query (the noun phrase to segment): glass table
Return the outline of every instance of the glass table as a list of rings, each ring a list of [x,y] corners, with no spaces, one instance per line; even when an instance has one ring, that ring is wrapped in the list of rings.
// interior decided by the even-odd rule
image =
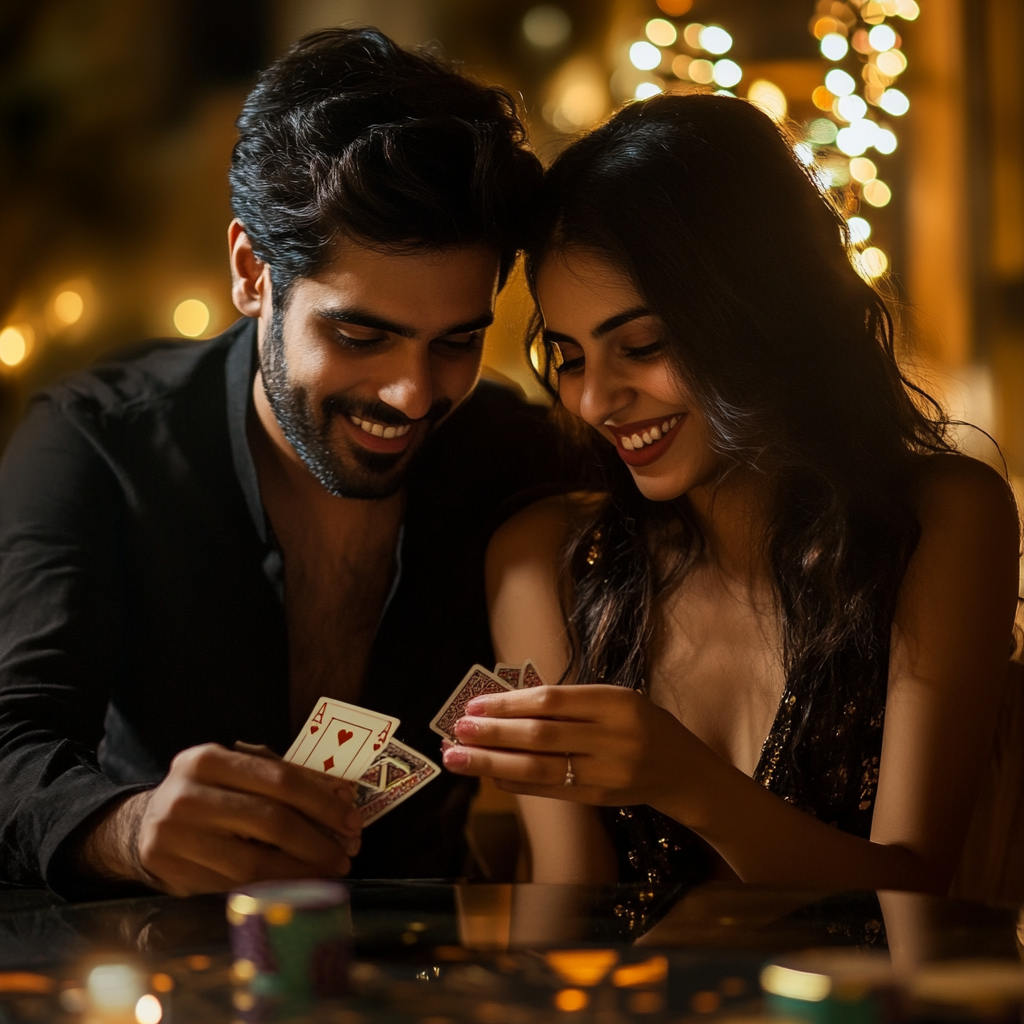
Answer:
[[[157,896],[67,905],[44,893],[0,891],[0,1022],[62,1020],[94,1024],[170,1024],[304,1019],[351,1024],[406,1020],[426,1024],[525,1024],[576,1021],[617,1024],[636,1019],[752,1018],[762,1014],[758,977],[771,958],[809,948],[871,949],[905,973],[930,962],[975,959],[1019,964],[1024,936],[1024,909],[896,893],[828,893],[714,883],[686,892],[636,886],[487,885],[421,881],[350,882],[353,934],[352,992],[342,999],[268,1004],[254,998],[232,970],[223,895],[181,899]],[[96,967],[113,968],[131,992],[131,1006],[104,1010],[89,1001],[88,979]]]

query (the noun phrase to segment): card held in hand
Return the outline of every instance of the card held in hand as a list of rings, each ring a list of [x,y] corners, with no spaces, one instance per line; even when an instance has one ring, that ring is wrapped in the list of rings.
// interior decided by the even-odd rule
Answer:
[[[454,727],[457,721],[464,716],[466,706],[473,698],[487,694],[513,691],[515,688],[477,663],[471,668],[430,724],[433,731],[450,740],[455,741]]]
[[[522,671],[521,680],[518,688],[523,689],[547,685],[531,660],[527,660],[522,667]]]
[[[284,760],[343,779],[357,780],[385,747],[400,723],[399,719],[322,696],[285,756]]]
[[[364,827],[381,817],[420,789],[440,774],[440,768],[423,755],[397,740],[390,740],[357,781],[356,807],[360,810]]]
[[[495,667],[494,674],[514,688],[517,689],[521,687],[522,666],[504,663],[498,663]]]

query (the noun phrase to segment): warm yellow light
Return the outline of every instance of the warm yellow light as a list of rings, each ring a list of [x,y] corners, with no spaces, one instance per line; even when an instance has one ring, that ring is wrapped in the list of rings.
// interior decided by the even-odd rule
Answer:
[[[151,979],[151,985],[154,990],[159,993],[166,993],[172,991],[174,987],[174,980],[170,975],[162,972],[158,972],[153,975]]]
[[[812,101],[817,108],[825,111],[831,111],[835,98],[833,94],[824,86],[817,86],[812,94]]]
[[[86,986],[92,1002],[98,1009],[128,1009],[138,1002],[141,987],[140,979],[136,971],[126,964],[108,964],[94,967],[87,979]]]
[[[18,327],[10,326],[0,331],[0,362],[10,367],[18,366],[25,358],[28,352],[30,338],[26,335],[31,331],[26,324]]]
[[[858,255],[861,272],[869,279],[874,279],[884,274],[888,268],[888,258],[882,250],[876,247],[869,247]]]
[[[612,976],[612,983],[617,987],[631,987],[643,985],[651,985],[664,982],[668,975],[668,959],[663,956],[657,956],[640,963],[624,965],[615,970]]]
[[[787,116],[787,101],[785,95],[781,89],[773,83],[765,79],[758,79],[751,83],[747,93],[748,100],[760,108],[776,121],[781,121]]]
[[[653,82],[644,81],[638,84],[635,89],[634,94],[635,99],[640,100],[648,99],[659,94],[663,91],[660,85]]]
[[[901,50],[891,49],[886,52],[880,53],[876,59],[876,65],[879,71],[890,79],[894,79],[905,71],[907,66],[907,59]]]
[[[821,40],[826,36],[832,34],[840,34],[845,32],[845,25],[833,18],[825,16],[816,20],[812,30],[815,37]]]
[[[135,1017],[138,1024],[159,1024],[163,1016],[163,1008],[158,998],[151,994],[145,994],[138,999],[135,1008]]]
[[[698,84],[710,84],[714,79],[714,66],[710,61],[703,59],[696,59],[691,62],[688,72],[691,79]]]
[[[678,33],[676,27],[669,21],[660,18],[656,18],[649,21],[646,26],[645,32],[649,40],[656,45],[664,47],[671,46],[676,42]]]
[[[877,167],[870,159],[863,157],[858,157],[851,160],[849,166],[851,178],[861,184],[877,177]]]
[[[675,17],[679,17],[687,13],[692,6],[692,0],[657,0],[659,8],[668,15]]]
[[[662,56],[660,50],[650,42],[640,41],[632,44],[629,51],[629,58],[634,67],[641,70],[652,70],[660,64]]]
[[[883,24],[879,24],[872,28],[869,33],[868,39],[873,49],[880,52],[884,52],[889,50],[896,45],[896,33],[889,25]]]
[[[796,970],[778,965],[769,965],[763,969],[760,978],[762,989],[770,994],[803,1001],[819,1002],[825,999],[831,991],[831,979],[826,975]]]
[[[820,48],[823,55],[828,59],[835,61],[842,59],[848,51],[849,45],[846,39],[842,34],[835,32],[830,32],[821,39]]]
[[[865,219],[858,216],[853,216],[848,219],[847,223],[849,231],[850,241],[856,245],[868,239],[871,233],[871,224]]]
[[[210,311],[205,303],[197,299],[187,299],[178,304],[174,311],[173,320],[175,326],[179,333],[187,337],[198,337],[205,332],[210,322]]]
[[[732,46],[733,40],[730,34],[722,28],[717,26],[707,26],[700,31],[699,38],[700,47],[713,54],[718,55],[726,53]]]
[[[899,4],[897,13],[899,17],[909,21],[916,20],[920,13],[920,8],[916,0],[899,0]]]
[[[674,57],[671,67],[672,72],[677,78],[681,79],[688,78],[690,66],[692,62],[692,58],[685,54],[681,54]]]
[[[561,45],[571,33],[572,24],[568,15],[561,7],[545,4],[541,4],[528,10],[521,24],[521,29],[528,42],[541,49],[549,49]]]
[[[54,298],[53,303],[54,313],[58,320],[69,326],[77,322],[84,313],[84,299],[79,293],[73,290],[65,290],[58,293]]]
[[[860,17],[867,23],[873,25],[881,23],[886,16],[885,4],[877,0],[868,0],[860,7]]]
[[[713,81],[723,88],[730,88],[738,83],[742,78],[742,69],[737,63],[729,59],[723,59],[716,62],[713,67]]]
[[[564,1012],[575,1012],[583,1009],[589,1004],[589,998],[586,992],[579,989],[564,989],[557,992],[554,998],[554,1003],[557,1009]]]
[[[561,97],[558,109],[569,123],[577,128],[590,125],[600,117],[605,107],[605,96],[596,83],[588,80],[581,80],[568,87]]]
[[[560,950],[548,952],[545,956],[546,963],[565,982],[575,986],[590,987],[598,985],[618,961],[618,953],[613,950]]]
[[[863,183],[861,195],[871,205],[877,207],[884,207],[891,201],[891,190],[884,182],[876,178]]]
[[[683,33],[683,38],[687,45],[694,49],[700,49],[700,35],[704,28],[703,24],[697,23],[691,23],[686,26]]]
[[[895,116],[900,116],[906,113],[909,108],[909,100],[904,93],[897,89],[887,89],[879,99],[879,106],[888,113]]]

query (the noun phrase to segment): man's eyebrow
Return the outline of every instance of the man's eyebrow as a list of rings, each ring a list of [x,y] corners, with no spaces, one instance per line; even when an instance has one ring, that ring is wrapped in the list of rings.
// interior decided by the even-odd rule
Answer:
[[[372,330],[376,330],[408,338],[415,337],[418,332],[415,327],[398,323],[365,309],[357,307],[343,307],[339,308],[326,308],[318,311],[319,315],[326,319]],[[488,327],[494,322],[494,315],[490,310],[469,321],[452,325],[441,331],[437,336],[441,337],[470,332]]]
[[[597,339],[605,335],[631,321],[651,315],[651,311],[647,307],[638,306],[621,312],[610,317],[597,326],[591,333],[593,338]]]

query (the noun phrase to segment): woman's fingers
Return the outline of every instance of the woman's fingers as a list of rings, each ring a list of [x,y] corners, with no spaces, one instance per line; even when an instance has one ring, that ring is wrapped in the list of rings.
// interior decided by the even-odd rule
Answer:
[[[594,721],[626,711],[644,698],[627,688],[601,684],[583,686],[538,686],[523,690],[483,695],[470,701],[466,708],[466,715],[473,717],[520,718],[557,718],[581,721]]]
[[[509,781],[542,786],[564,785],[568,770],[568,757],[564,754],[539,755],[457,745],[444,752],[443,761],[446,768],[460,774],[489,776]],[[576,756],[573,760],[573,773],[577,768],[587,758]]]
[[[551,753],[562,752],[591,753],[597,747],[603,746],[601,738],[604,730],[591,723],[535,718],[480,718],[467,716],[456,722],[455,733],[460,745]]]

